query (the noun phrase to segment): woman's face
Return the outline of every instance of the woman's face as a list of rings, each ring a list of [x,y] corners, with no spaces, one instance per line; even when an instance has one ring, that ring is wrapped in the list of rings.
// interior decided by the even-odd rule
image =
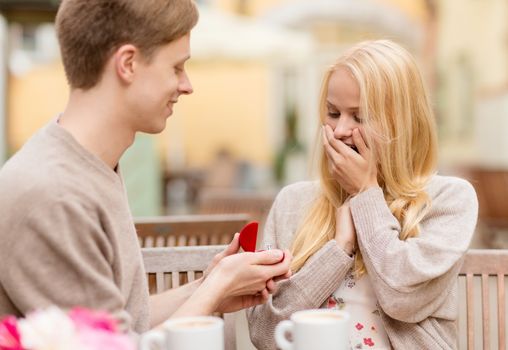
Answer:
[[[352,133],[355,128],[362,129],[362,121],[359,115],[360,93],[359,86],[349,71],[344,68],[339,68],[330,75],[326,103],[327,113],[325,119],[325,123],[331,127],[334,132],[334,137],[352,148],[358,152],[353,141]]]

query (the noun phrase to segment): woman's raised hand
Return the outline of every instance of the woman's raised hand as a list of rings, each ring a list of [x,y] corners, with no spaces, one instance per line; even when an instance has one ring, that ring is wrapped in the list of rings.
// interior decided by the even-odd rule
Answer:
[[[368,147],[365,142],[361,131],[357,128],[353,130],[352,136],[355,146],[358,150],[358,153],[342,141],[335,138],[332,128],[328,125],[323,125],[323,143],[325,152],[329,161],[330,173],[336,180],[350,195],[354,195],[370,187],[378,186],[376,165],[373,161],[372,151]]]
[[[356,232],[348,200],[345,203],[336,210],[336,228],[335,239],[337,243],[348,255],[352,256],[355,252],[357,241],[356,236]]]

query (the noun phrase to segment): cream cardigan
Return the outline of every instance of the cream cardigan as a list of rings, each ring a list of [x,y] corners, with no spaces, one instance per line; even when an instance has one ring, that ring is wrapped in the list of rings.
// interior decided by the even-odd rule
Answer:
[[[403,241],[399,240],[400,224],[390,212],[380,188],[372,188],[353,197],[350,204],[360,249],[380,306],[383,323],[394,349],[457,349],[456,319],[457,315],[457,274],[469,245],[476,225],[478,206],[475,191],[469,183],[462,179],[435,175],[426,189],[432,200],[431,208],[422,221],[420,236]],[[308,260],[301,270],[288,279],[278,283],[279,290],[267,304],[256,306],[247,311],[251,340],[258,349],[276,349],[273,335],[276,324],[298,310],[320,307],[337,288],[354,262],[333,240],[326,244]],[[299,224],[321,190],[317,182],[301,182],[286,187],[278,195],[270,212],[265,226],[264,243],[279,248],[289,248]]]

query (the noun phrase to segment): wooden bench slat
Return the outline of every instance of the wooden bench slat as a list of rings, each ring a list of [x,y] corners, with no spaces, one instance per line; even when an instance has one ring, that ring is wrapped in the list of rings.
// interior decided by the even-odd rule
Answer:
[[[505,311],[506,313],[505,304],[505,289],[504,274],[500,273],[497,277],[498,295],[498,301],[497,299],[498,307],[498,342],[500,350],[505,350],[506,348],[505,320]]]
[[[171,288],[176,288],[180,286],[180,279],[179,272],[177,271],[171,271]]]
[[[474,293],[473,274],[466,274],[466,293],[467,315],[467,345],[468,349],[474,349]]]
[[[485,273],[491,275],[506,274],[508,267],[508,250],[486,249],[475,249],[469,251],[461,269],[461,273],[464,274],[471,273],[476,275],[480,275]]]
[[[187,274],[188,282],[191,282],[195,280],[195,272],[193,271],[188,271]]]
[[[230,242],[236,232],[240,231],[242,227],[250,221],[250,217],[245,214],[210,214],[208,215],[193,215],[171,216],[145,217],[135,218],[135,225],[138,237],[141,247],[185,246],[226,244]]]
[[[489,349],[494,346],[497,340],[497,349],[506,350],[506,314],[505,291],[505,276],[508,272],[508,249],[499,250],[491,249],[474,249],[467,252],[464,262],[459,272],[459,276],[465,276],[466,322],[466,330],[467,334],[461,334],[466,341],[467,349],[475,349],[475,317],[479,317],[474,313],[475,301],[478,302],[478,298],[474,295],[474,281],[481,279],[481,320],[477,318],[476,322],[482,324],[482,332],[483,336],[481,345],[485,349]],[[492,278],[495,278],[497,282],[497,293],[490,293],[489,288],[489,283]],[[490,306],[493,301],[497,310],[497,320],[491,316]],[[497,339],[491,334],[494,330],[496,331]]]
[[[170,288],[175,288],[183,284],[194,281],[196,277],[202,275],[215,255],[223,251],[227,246],[189,246],[185,247],[174,247],[142,248],[141,250],[146,272],[149,276],[148,281],[153,281],[153,275],[155,275],[156,288],[149,285],[151,292],[155,289],[156,293],[160,293]],[[225,342],[225,350],[231,350],[236,349],[235,314],[224,314]],[[171,286],[165,283],[166,280],[171,282]]]
[[[142,253],[145,264],[146,273],[166,272],[171,271],[186,271],[190,270],[195,271],[203,271],[215,255],[223,251],[227,247],[222,245],[220,246],[204,246],[182,247],[170,247],[148,248],[142,248]]]
[[[156,287],[157,293],[160,293],[164,291],[164,272],[156,272]]]
[[[489,278],[488,274],[481,274],[482,296],[482,329],[483,349],[490,349],[490,329],[489,325],[490,319],[490,314],[489,309],[490,311],[489,300]]]

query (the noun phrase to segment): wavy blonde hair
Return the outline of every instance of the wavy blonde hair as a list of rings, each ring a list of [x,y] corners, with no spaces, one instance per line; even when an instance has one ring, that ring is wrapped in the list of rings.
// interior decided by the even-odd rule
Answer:
[[[418,67],[411,54],[395,43],[387,40],[361,42],[343,54],[333,66],[329,68],[324,77],[320,105],[320,122],[324,125],[327,112],[326,102],[330,77],[338,68],[346,68],[358,84],[360,92],[359,112],[366,132],[367,141],[376,161],[378,182],[384,193],[385,199],[392,213],[401,225],[400,239],[404,240],[419,235],[419,224],[430,205],[430,199],[425,191],[425,187],[431,176],[435,173],[437,164],[437,139],[434,115]],[[347,193],[330,175],[327,157],[321,144],[320,149],[320,178],[321,192],[297,231],[291,250],[294,257],[291,268],[295,272],[299,270],[311,256],[330,240],[335,237],[336,225],[335,213],[348,197]],[[355,256],[355,274],[360,275],[366,272],[360,251]]]

